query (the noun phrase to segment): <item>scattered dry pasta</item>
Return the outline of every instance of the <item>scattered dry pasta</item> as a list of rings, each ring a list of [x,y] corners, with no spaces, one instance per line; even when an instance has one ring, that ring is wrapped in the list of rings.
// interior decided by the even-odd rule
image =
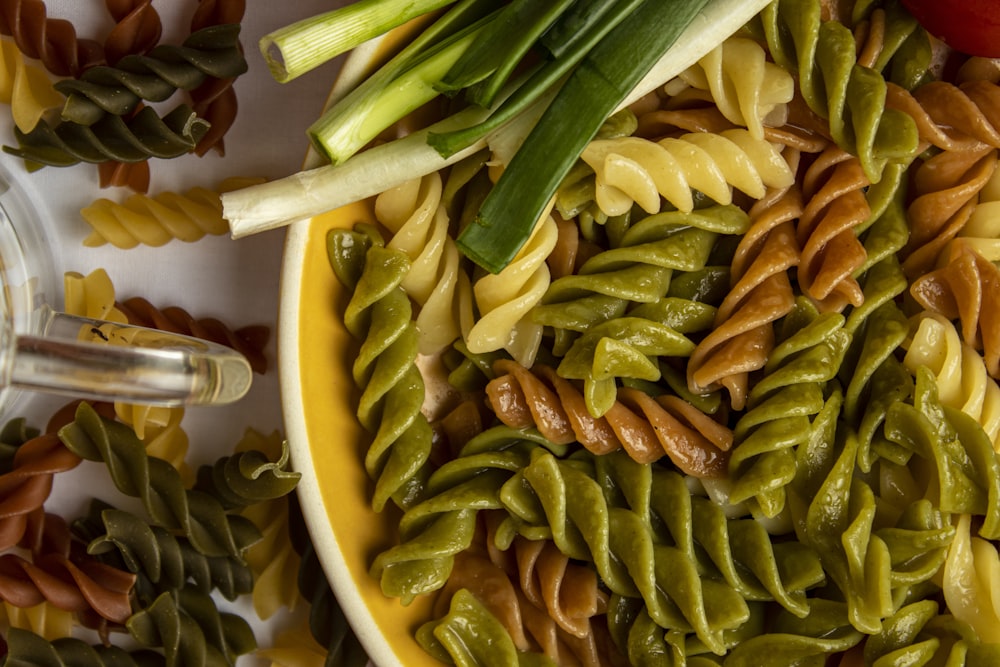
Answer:
[[[194,242],[208,235],[221,235],[229,232],[228,224],[223,216],[219,193],[262,182],[259,178],[229,178],[221,182],[215,191],[197,186],[182,194],[168,191],[151,196],[140,194],[132,194],[124,202],[118,203],[106,198],[100,198],[81,210],[82,217],[92,227],[92,232],[84,241],[84,245],[92,247],[110,244],[123,249],[133,248],[139,245],[161,246],[175,239],[186,242]]]

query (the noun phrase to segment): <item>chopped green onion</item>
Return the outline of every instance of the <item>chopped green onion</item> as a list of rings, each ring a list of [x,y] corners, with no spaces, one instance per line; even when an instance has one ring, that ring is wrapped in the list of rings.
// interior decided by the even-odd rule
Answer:
[[[454,3],[456,0],[359,0],[341,8],[319,14],[285,26],[262,37],[259,46],[273,76],[279,82],[288,82],[368,40],[381,35],[413,19]]]
[[[578,0],[569,11],[565,12],[553,25],[551,29],[541,38],[540,45],[547,50],[552,58],[558,58],[576,49],[579,41],[592,27],[596,25],[616,6],[615,2],[607,0]]]
[[[501,271],[514,257],[527,239],[561,181],[606,119],[670,48],[704,6],[708,0],[645,0],[589,52],[569,77],[487,197],[475,219],[458,237],[459,248],[476,263],[494,273]]]

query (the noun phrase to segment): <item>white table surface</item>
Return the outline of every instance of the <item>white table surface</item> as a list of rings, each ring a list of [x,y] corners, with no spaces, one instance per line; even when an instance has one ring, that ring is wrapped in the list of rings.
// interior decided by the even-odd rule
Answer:
[[[4,153],[0,159],[38,195],[54,238],[59,285],[64,271],[89,272],[100,267],[108,271],[120,299],[141,295],[159,307],[179,305],[196,317],[216,317],[234,328],[251,324],[268,324],[273,332],[268,349],[269,369],[265,375],[255,374],[249,395],[227,407],[188,407],[183,424],[191,443],[188,462],[195,466],[228,454],[249,426],[266,434],[283,429],[276,358],[277,317],[283,229],[235,240],[225,236],[208,236],[194,243],[175,241],[160,247],[138,247],[124,251],[109,245],[90,249],[81,243],[91,230],[78,211],[99,196],[121,201],[132,192],[124,188],[100,189],[96,166],[85,164],[64,168],[48,167],[28,175],[19,160]],[[340,62],[334,62],[287,84],[274,82],[257,47],[258,38],[276,28],[344,3],[330,0],[248,0],[241,36],[250,70],[234,83],[240,105],[236,121],[225,137],[226,153],[152,161],[150,195],[167,189],[182,192],[194,186],[213,187],[226,176],[246,175],[277,178],[298,170],[309,145],[304,130],[320,112]],[[114,502],[118,501],[101,464],[86,462],[73,471],[59,474],[46,509],[69,518],[81,515],[92,496]],[[102,37],[112,24],[101,1],[47,0],[48,16],[72,19],[81,36]],[[153,3],[164,21],[163,43],[176,43],[184,37],[197,0],[159,0]],[[62,405],[66,399],[35,396],[17,406],[20,414],[40,414],[34,423],[41,427],[54,406]],[[288,620],[279,614],[266,624],[251,618],[260,645],[267,645],[274,630]],[[0,113],[0,136],[6,146],[14,143],[10,113]],[[252,616],[248,600],[234,608]],[[258,660],[245,656],[239,664],[256,665]],[[57,294],[52,305],[62,307],[62,294]],[[220,606],[232,609],[223,599]]]

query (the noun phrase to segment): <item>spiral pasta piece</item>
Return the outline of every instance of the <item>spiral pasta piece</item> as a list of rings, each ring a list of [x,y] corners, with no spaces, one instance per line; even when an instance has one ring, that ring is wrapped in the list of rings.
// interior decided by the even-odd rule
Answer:
[[[542,326],[528,316],[533,307],[542,301],[551,282],[551,275],[545,261],[557,242],[558,228],[552,215],[544,214],[537,223],[530,237],[507,266],[497,274],[485,274],[472,285],[473,295],[480,316],[464,336],[465,342],[471,352],[475,354],[504,350],[521,363],[531,365],[536,355],[542,338]]]
[[[6,628],[16,628],[29,631],[49,640],[70,635],[76,623],[73,613],[59,609],[50,603],[44,602],[29,608],[20,608],[5,602],[0,616],[6,624]]]
[[[77,404],[71,403],[52,416],[44,433],[35,435],[19,445],[11,460],[9,469],[0,476],[0,551],[9,550],[21,541],[25,534],[31,517],[41,511],[52,490],[54,475],[60,472],[71,470],[80,464],[80,458],[66,449],[57,436],[57,431],[72,419],[72,411]],[[100,403],[95,406],[103,414],[111,414],[109,404]]]
[[[50,641],[32,631],[15,627],[9,630],[6,637],[7,650],[6,661],[11,665],[45,664],[51,667],[68,667],[73,664],[82,667],[141,667],[145,665],[164,664],[162,655],[148,649],[140,649],[130,652],[116,646],[110,646],[102,644],[92,645],[79,638],[68,636],[60,637]]]
[[[750,224],[748,215],[736,206],[713,206],[686,214],[679,212],[662,212],[631,223],[614,246],[589,257],[575,273],[552,281],[542,301],[532,310],[531,317],[536,323],[574,332],[583,332],[600,323],[623,314],[631,304],[654,304],[667,296],[674,273],[699,271],[704,268],[714,245],[721,235],[744,233]]]
[[[682,471],[697,477],[713,477],[723,475],[726,463],[726,452],[732,444],[732,434],[728,429],[676,396],[664,395],[653,398],[635,389],[621,388],[618,400],[601,417],[594,417],[587,408],[581,391],[549,367],[539,365],[529,370],[512,361],[496,361],[497,377],[487,385],[486,394],[491,407],[501,422],[513,428],[535,427],[546,439],[558,444],[578,443],[598,456],[622,448],[633,459],[646,464],[667,455]]]
[[[636,464],[622,455],[574,457],[573,461],[562,460],[539,450],[518,474],[523,483],[505,485],[502,497],[517,526],[522,522],[535,528],[541,520],[561,552],[573,558],[592,562],[612,594],[642,599],[651,618],[660,628],[691,634],[718,656],[726,653],[725,631],[739,628],[751,617],[746,598],[726,580],[700,574],[708,572],[694,547],[694,539],[708,550],[710,562],[734,572],[746,567],[751,574],[743,583],[753,582],[765,597],[796,607],[795,598],[804,601],[803,591],[823,580],[815,555],[798,548],[787,554],[771,547],[771,540],[756,522],[722,524],[725,534],[717,533],[695,515],[690,493],[680,476],[668,470]],[[806,557],[813,566],[799,571],[800,579],[785,577],[780,562],[802,561]],[[757,534],[737,536],[744,527]],[[649,495],[654,488],[672,491]],[[610,478],[612,489],[598,482]],[[655,514],[666,523],[660,524],[652,520]],[[532,496],[523,497],[528,488]]]
[[[344,613],[332,591],[309,535],[297,496],[289,495],[287,524],[291,544],[300,557],[298,573],[298,591],[310,605],[308,622],[310,635],[326,650],[328,658],[345,667],[362,667],[369,662],[367,655],[346,619]]]
[[[750,372],[762,369],[774,344],[773,324],[794,308],[794,292],[787,272],[799,263],[800,252],[792,222],[801,215],[803,209],[800,189],[796,187],[771,189],[749,209],[750,227],[737,246],[731,266],[731,285],[728,293],[716,312],[715,325],[697,344],[688,361],[687,370],[688,387],[692,392],[700,394],[722,387],[727,390],[732,408],[740,410],[745,407]],[[797,155],[788,162],[798,165]]]
[[[966,623],[974,629],[979,639],[985,643],[996,644],[1000,635],[1000,569],[1000,558],[994,545],[989,541],[972,534],[971,517],[966,513],[959,517],[956,529],[956,537],[950,546],[944,570],[943,585],[944,598],[949,610],[958,620]]]
[[[133,575],[90,559],[70,558],[58,553],[44,553],[28,559],[13,553],[0,554],[0,596],[7,602],[19,607],[32,607],[47,602],[62,610],[79,614],[92,613],[113,623],[123,624],[132,613],[129,595],[135,579]]]
[[[214,464],[201,466],[195,488],[211,495],[219,501],[226,510],[241,509],[258,503],[282,498],[294,490],[301,476],[299,472],[290,470],[290,452],[287,443],[283,441],[273,462],[267,453],[256,449],[245,449],[220,458]],[[247,440],[253,436],[246,435]]]
[[[190,152],[208,129],[208,123],[198,117],[189,106],[182,104],[160,117],[153,107],[144,106],[128,118],[109,115],[89,126],[66,122],[53,125],[41,120],[29,133],[14,129],[18,147],[5,147],[6,151],[28,161],[51,166],[71,166],[82,162],[99,163],[110,161],[129,163],[139,162],[152,158],[173,158]]]
[[[815,301],[821,309],[841,311],[848,305],[858,306],[863,300],[863,293],[853,274],[863,266],[867,257],[865,249],[858,237],[857,229],[870,220],[871,210],[864,193],[869,184],[858,159],[835,147],[824,151],[808,168],[803,178],[803,195],[805,206],[796,228],[797,239],[802,249],[797,275],[802,291]]]
[[[595,172],[595,202],[602,212],[610,216],[625,214],[635,203],[651,215],[661,210],[661,198],[686,214],[694,209],[693,191],[697,190],[722,206],[731,204],[734,188],[756,199],[763,197],[767,187],[789,187],[793,179],[793,174],[777,149],[765,140],[753,138],[747,130],[737,128],[717,133],[689,133],[677,138],[670,137],[655,141],[634,137],[591,141],[580,156]]]
[[[84,246],[96,247],[106,244],[125,249],[143,245],[159,247],[175,239],[187,242],[197,241],[207,235],[222,235],[229,232],[228,222],[222,217],[222,209],[219,197],[221,193],[262,182],[259,178],[230,178],[222,181],[214,189],[195,187],[182,193],[166,191],[154,195],[134,194],[119,203],[106,198],[98,198],[80,211],[82,217],[92,228],[90,235],[84,239]]]
[[[362,344],[352,371],[356,383],[364,386],[357,410],[358,419],[373,438],[365,458],[366,471],[377,483],[372,505],[380,511],[391,498],[404,507],[413,502],[420,492],[422,470],[430,457],[432,431],[421,411],[425,388],[416,360],[418,343],[410,302],[400,284],[409,267],[409,260],[403,252],[385,249],[377,232],[333,230],[328,237],[329,260],[339,280],[354,291],[345,318],[348,330]]]
[[[152,525],[138,515],[93,500],[87,516],[75,522],[73,527],[75,536],[86,541],[88,552],[105,562],[137,575],[136,594],[139,599],[151,599],[161,592],[176,590],[190,584],[202,592],[218,591],[225,599],[232,600],[251,591],[253,584],[253,574],[247,565],[233,558],[205,556],[193,548],[189,542],[172,534],[160,526]],[[249,534],[237,538],[248,541],[248,548],[258,536]]]
[[[257,646],[252,630],[246,620],[236,614],[220,611],[211,597],[187,587],[173,593],[162,593],[148,606],[132,615],[127,622],[128,633],[143,647],[162,648],[164,662],[167,667],[184,667],[192,665],[233,664],[237,657],[252,652]]]
[[[68,20],[48,17],[44,0],[5,0],[0,6],[0,34],[12,36],[19,50],[28,57],[39,60],[49,72],[60,77],[75,77],[89,67],[102,61],[104,57],[104,50],[101,44],[93,40],[78,38],[73,24]]]
[[[946,81],[931,81],[910,91],[890,83],[887,90],[886,107],[909,115],[915,121],[921,141],[947,151],[960,151],[980,148],[984,145],[1000,149],[1000,119],[997,115],[997,99],[1000,93],[997,83],[991,81],[974,79],[957,85]]]
[[[903,250],[903,267],[908,277],[915,281],[933,269],[942,261],[947,261],[944,251],[966,226],[977,207],[980,192],[986,187],[996,170],[997,150],[989,146],[976,150],[943,152],[925,161],[917,169],[913,180],[912,199],[906,210],[910,224],[910,238]]]
[[[476,533],[477,515],[481,510],[501,508],[499,494],[501,486],[510,479],[514,471],[527,464],[529,456],[528,451],[536,446],[530,435],[500,426],[486,430],[468,443],[460,457],[442,465],[429,478],[424,500],[407,509],[401,523],[401,542],[379,554],[371,564],[370,573],[379,581],[383,592],[408,604],[416,597],[441,589],[451,573],[456,555],[471,546]]]
[[[158,44],[162,33],[162,24],[159,14],[152,5],[152,0],[106,0],[105,5],[115,24],[105,37],[103,45],[106,64],[114,65],[123,57],[129,54],[146,53]]]
[[[156,523],[170,530],[176,530],[187,536],[196,549],[208,556],[242,556],[242,546],[235,535],[257,530],[248,521],[236,515],[226,514],[218,500],[207,494],[186,489],[177,470],[167,462],[147,455],[143,444],[127,426],[100,417],[88,404],[80,404],[73,421],[59,430],[59,438],[70,451],[84,459],[104,462],[117,488],[127,495],[139,498]]]
[[[785,506],[787,485],[794,479],[797,467],[795,451],[808,440],[812,419],[823,410],[824,403],[823,390],[825,383],[836,376],[850,340],[843,328],[845,318],[835,312],[814,316],[775,347],[764,369],[764,374],[748,396],[746,412],[741,415],[734,428],[734,445],[729,462],[729,472],[733,483],[728,502],[737,503],[751,501],[764,516],[775,517]]]
[[[419,179],[415,179],[379,194],[374,203],[375,217],[393,234],[386,247],[404,252],[410,258],[411,266],[401,285],[420,308],[415,320],[420,339],[419,348],[422,354],[433,354],[469,332],[473,318],[471,285],[465,272],[459,269],[460,255],[456,244],[449,234],[450,218],[442,199],[442,182],[439,174],[435,173]]]
[[[189,92],[193,108],[199,117],[206,119],[211,125],[208,131],[199,141],[194,151],[196,155],[203,156],[210,150],[215,149],[221,156],[225,153],[224,137],[234,123],[238,112],[238,102],[236,93],[233,87],[234,77],[210,78],[198,87]],[[229,24],[240,24],[244,17],[246,6],[245,0],[207,0],[199,3],[190,21],[190,28],[194,33],[209,26]]]
[[[765,7],[760,14],[768,50],[776,63],[796,76],[801,96],[810,110],[828,123],[830,134],[839,147],[857,157],[865,177],[872,183],[878,183],[887,164],[894,162],[908,163],[918,153],[918,134],[916,125],[910,115],[886,104],[888,83],[880,72],[859,64],[855,38],[848,26],[821,18],[821,3],[814,0],[781,0]]]
[[[124,115],[133,112],[141,102],[162,102],[179,90],[193,90],[210,78],[234,78],[248,70],[238,39],[240,28],[238,24],[207,27],[190,34],[180,46],[160,44],[143,54],[131,53],[120,58],[114,66],[100,65],[88,69],[75,78],[63,79],[55,83],[55,88],[66,96],[61,115],[63,121],[91,126],[107,114]]]
[[[1000,322],[996,321],[1000,314],[997,309],[1000,298],[1000,269],[969,247],[959,248],[948,265],[919,277],[911,284],[910,293],[917,302],[926,309],[958,322],[963,341],[981,352],[988,372],[992,378],[1000,378]]]
[[[270,328],[265,325],[249,325],[234,329],[216,318],[196,318],[179,306],[156,307],[143,297],[131,297],[115,304],[117,309],[126,316],[128,323],[137,325],[191,336],[218,343],[236,350],[245,356],[254,372],[261,374],[266,372],[269,364],[265,349],[270,337]]]
[[[921,312],[912,325],[912,335],[903,362],[913,374],[920,365],[926,367],[934,373],[939,397],[942,404],[959,409],[977,421],[994,444],[994,449],[1000,451],[1000,387],[995,380],[988,375],[982,357],[970,346],[962,341],[954,325],[940,314],[929,312]]]
[[[46,110],[57,107],[60,103],[57,92],[47,74],[40,68],[27,62],[15,43],[8,38],[0,39],[0,101],[10,106],[13,119],[16,127],[23,132],[30,132],[38,124]]]
[[[674,97],[683,92],[677,89],[682,85],[707,93],[724,117],[735,125],[745,127],[755,141],[764,139],[764,124],[781,126],[787,116],[787,103],[791,101],[794,93],[794,79],[787,71],[768,61],[766,53],[758,43],[745,37],[730,37],[713,49],[695,64],[680,74],[675,81],[667,84],[667,93]]]

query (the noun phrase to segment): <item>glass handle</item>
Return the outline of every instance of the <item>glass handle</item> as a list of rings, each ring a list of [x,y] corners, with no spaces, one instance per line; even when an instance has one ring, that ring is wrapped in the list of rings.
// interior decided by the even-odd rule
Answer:
[[[202,405],[231,403],[245,395],[250,388],[252,373],[249,363],[242,354],[226,346],[183,335],[135,326],[94,320],[50,310],[46,313],[40,335],[14,334],[8,364],[10,385],[18,388],[102,400],[114,400],[157,405]]]

